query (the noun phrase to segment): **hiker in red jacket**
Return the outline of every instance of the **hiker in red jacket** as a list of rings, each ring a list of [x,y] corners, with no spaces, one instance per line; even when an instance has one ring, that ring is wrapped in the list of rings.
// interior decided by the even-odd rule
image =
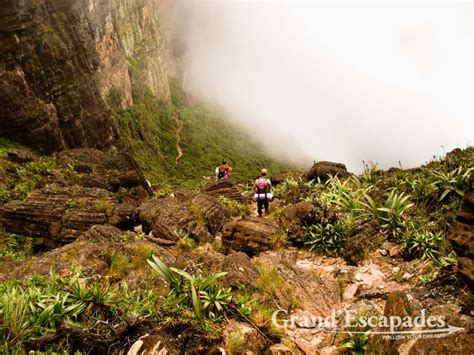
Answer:
[[[229,179],[230,177],[229,173],[233,171],[233,168],[229,165],[228,165],[226,161],[222,161],[222,163],[217,167],[215,172],[216,174],[216,180]]]

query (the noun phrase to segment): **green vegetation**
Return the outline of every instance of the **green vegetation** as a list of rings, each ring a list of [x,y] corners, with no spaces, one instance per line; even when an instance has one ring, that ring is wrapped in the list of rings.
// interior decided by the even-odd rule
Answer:
[[[220,196],[218,200],[223,206],[227,208],[232,216],[239,216],[250,215],[252,212],[251,206],[249,204],[238,202],[229,198],[224,196]]]
[[[17,143],[11,141],[5,138],[1,137],[0,140],[0,157],[4,157],[7,156],[7,153],[9,149],[15,149],[24,148],[23,146]]]
[[[119,127],[124,144],[132,146],[135,157],[148,179],[162,190],[167,190],[171,186],[199,187],[206,182],[205,176],[213,176],[215,167],[225,158],[234,169],[233,179],[253,179],[261,167],[277,170],[285,166],[271,159],[258,142],[254,141],[243,129],[231,123],[219,109],[211,105],[201,104],[193,106],[188,105],[185,96],[180,89],[177,83],[172,82],[171,89],[172,104],[167,104],[159,101],[145,88],[134,88],[135,105],[129,109],[115,112],[113,118]],[[184,125],[181,134],[181,142],[184,154],[178,165],[174,164],[177,155],[176,140],[176,132],[177,126],[172,113],[177,112]]]
[[[205,317],[216,320],[223,314],[231,301],[232,297],[229,289],[222,288],[217,282],[227,274],[222,272],[206,276],[193,276],[183,270],[175,268],[170,268],[154,255],[151,260],[148,261],[149,265],[166,281],[170,288],[170,294],[167,296],[179,304],[179,306],[192,308],[194,315],[200,319]]]
[[[455,255],[446,239],[457,212],[461,206],[461,197],[467,186],[474,162],[474,147],[470,147],[457,154],[433,160],[421,168],[407,171],[382,172],[373,164],[367,164],[364,173],[342,180],[334,176],[324,183],[291,178],[279,185],[274,191],[274,195],[282,199],[297,190],[307,200],[323,209],[324,217],[321,223],[306,226],[305,231],[306,243],[311,251],[323,253],[333,253],[341,255],[349,239],[350,232],[353,228],[374,219],[378,224],[380,240],[388,239],[399,244],[403,254],[407,259],[419,258],[431,260],[435,268],[435,276],[452,275],[457,261]]]
[[[34,253],[34,247],[42,242],[40,239],[14,234],[2,232],[0,234],[0,256],[7,256],[17,261],[24,261],[31,257]]]
[[[80,321],[86,322],[92,318],[101,319],[107,314],[109,307],[110,294],[107,286],[103,287],[96,283],[86,284],[86,280],[76,275],[69,279],[61,280],[53,274],[50,281],[36,275],[24,282],[14,280],[0,285],[0,313],[2,320],[0,327],[0,349],[2,353],[10,351],[16,353],[20,352],[22,342],[38,336],[53,333],[62,323]]]
[[[349,339],[339,348],[344,349],[346,349],[350,351],[352,355],[361,355],[365,354],[365,353],[367,346],[369,336],[371,331],[369,330],[368,330],[363,333],[349,333]]]
[[[72,178],[81,175],[75,172],[72,166],[65,168],[59,167],[56,163],[55,159],[51,157],[40,156],[40,157],[35,156],[34,160],[22,164],[13,162],[4,158],[7,154],[8,149],[15,148],[26,148],[22,146],[3,138],[0,138],[0,168],[2,171],[2,180],[0,183],[0,205],[4,204],[12,200],[23,200],[31,191],[35,189],[39,181],[53,174],[59,177]]]
[[[326,253],[334,253],[338,254],[343,251],[350,228],[347,224],[339,222],[332,224],[328,223],[324,225],[323,224],[311,225],[305,228],[305,235],[306,243],[309,247],[311,251]]]

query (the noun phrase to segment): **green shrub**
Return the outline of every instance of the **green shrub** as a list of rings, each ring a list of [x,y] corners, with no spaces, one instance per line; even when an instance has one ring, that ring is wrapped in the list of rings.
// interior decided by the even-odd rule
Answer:
[[[252,212],[252,207],[248,204],[238,202],[229,198],[225,196],[220,196],[218,200],[230,213],[233,216],[239,216],[250,215]]]
[[[445,172],[438,170],[434,170],[432,173],[432,184],[437,187],[440,195],[439,197],[439,201],[442,201],[449,196],[456,194],[459,196],[462,196],[469,180],[470,174],[474,168],[467,168],[461,165],[456,169],[449,171]]]
[[[111,216],[113,211],[113,207],[111,202],[108,200],[104,198],[102,198],[95,205],[97,212],[101,212],[107,214],[105,215]]]
[[[402,237],[401,250],[412,257],[419,257],[423,259],[430,259],[434,261],[438,259],[444,238],[442,232],[435,233],[423,228],[417,228],[413,223],[409,223]]]
[[[365,353],[367,346],[369,336],[371,331],[369,330],[366,331],[362,333],[353,333],[349,332],[349,339],[345,343],[340,346],[341,349],[346,349],[351,352],[352,355],[362,355]]]
[[[311,251],[326,253],[333,253],[338,254],[342,252],[345,246],[346,240],[348,233],[348,226],[342,222],[337,222],[333,224],[328,223],[326,224],[321,224],[311,225],[305,228],[305,240]]]
[[[148,260],[148,264],[167,282],[170,287],[170,295],[172,299],[176,300],[179,307],[187,307],[192,309],[195,316],[202,320],[205,316],[211,319],[218,319],[220,315],[224,314],[232,298],[231,294],[229,289],[222,288],[218,283],[227,273],[223,272],[215,273],[208,276],[193,276],[183,270],[167,266],[160,259],[153,255],[151,260]]]
[[[367,194],[364,194],[365,198],[365,202],[362,202],[366,210],[366,215],[370,218],[375,218],[383,228],[391,231],[395,234],[399,229],[408,210],[412,208],[414,204],[409,202],[410,196],[403,193],[397,193],[396,190],[392,190],[383,205],[380,205]]]

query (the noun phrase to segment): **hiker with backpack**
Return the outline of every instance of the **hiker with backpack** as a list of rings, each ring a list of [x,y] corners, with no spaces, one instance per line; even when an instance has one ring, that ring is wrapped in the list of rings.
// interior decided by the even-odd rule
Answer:
[[[222,163],[217,167],[215,171],[216,175],[216,180],[229,179],[230,177],[230,172],[234,171],[233,170],[233,168],[229,165],[228,165],[226,161],[222,161]]]
[[[257,207],[259,217],[262,217],[263,212],[263,208],[265,208],[265,212],[268,216],[270,210],[269,207],[269,202],[274,197],[271,193],[271,181],[267,177],[267,169],[262,169],[260,177],[256,180],[255,185],[255,197],[257,201]]]

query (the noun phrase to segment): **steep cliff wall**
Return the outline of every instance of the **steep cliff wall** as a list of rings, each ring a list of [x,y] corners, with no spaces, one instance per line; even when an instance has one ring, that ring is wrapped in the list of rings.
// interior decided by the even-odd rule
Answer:
[[[79,147],[93,147],[104,149],[112,145],[118,135],[110,118],[109,108],[127,108],[133,104],[132,85],[147,86],[152,93],[162,101],[169,102],[170,94],[163,57],[163,44],[159,30],[157,7],[157,0],[6,0],[0,10],[0,136],[4,136],[48,153],[57,150]]]

